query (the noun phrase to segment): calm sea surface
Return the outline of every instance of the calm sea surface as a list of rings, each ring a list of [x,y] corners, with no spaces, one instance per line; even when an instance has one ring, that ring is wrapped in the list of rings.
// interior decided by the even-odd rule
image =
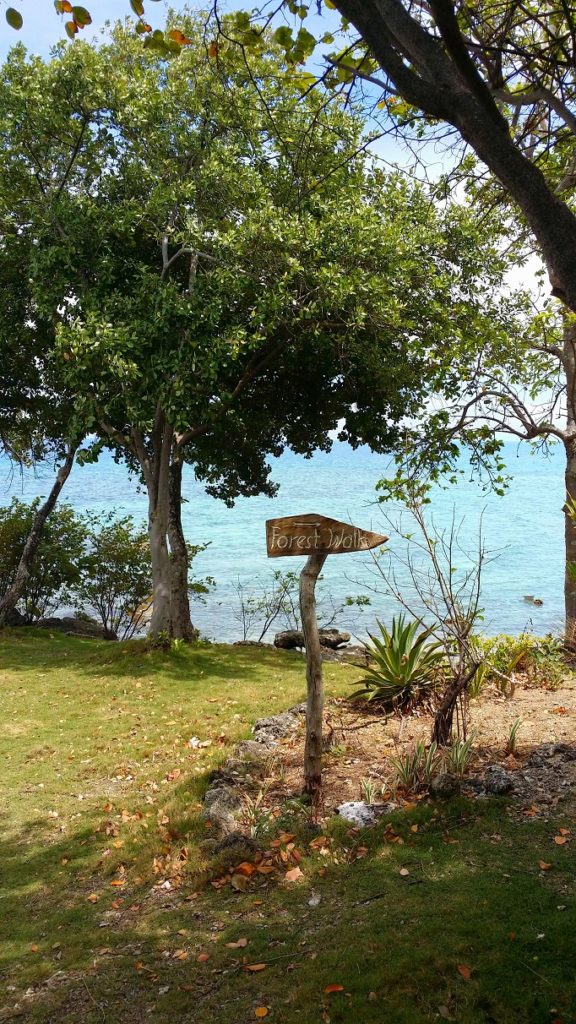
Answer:
[[[232,510],[205,494],[190,469],[185,477],[183,519],[187,539],[194,544],[211,542],[195,563],[196,575],[212,575],[218,584],[205,605],[193,604],[194,620],[205,635],[222,641],[240,638],[236,587],[239,581],[255,592],[268,585],[274,570],[300,570],[303,558],[266,559],[265,519],[273,517],[315,512],[387,534],[391,533],[375,500],[375,483],[386,474],[387,460],[365,448],[355,451],[338,442],[330,453],[317,453],[310,461],[289,453],[273,461],[273,478],[281,485],[277,497],[240,499]],[[507,445],[507,463],[514,480],[504,498],[483,493],[477,483],[464,479],[456,486],[435,491],[430,509],[437,526],[444,529],[454,515],[460,526],[460,548],[454,563],[460,569],[467,567],[466,553],[475,553],[481,517],[485,545],[492,559],[483,571],[482,601],[485,631],[518,633],[527,627],[539,633],[558,630],[562,625],[563,485],[563,452],[559,449],[548,458],[531,454],[525,446]],[[361,636],[374,628],[375,617],[387,621],[399,607],[376,575],[369,553],[333,555],[327,561],[319,589],[336,604],[351,594],[370,593],[371,606],[360,613],[346,610],[336,622]],[[96,466],[75,467],[62,496],[78,511],[117,511],[143,521],[146,516],[146,497],[132,478],[106,454]],[[54,475],[46,466],[35,475],[11,477],[6,463],[0,463],[0,504],[7,504],[13,494],[25,500],[47,493]],[[396,573],[407,598],[412,589],[403,565],[397,565]],[[393,537],[389,549],[404,556],[405,543]],[[540,608],[526,602],[523,595],[533,595],[544,601]],[[414,531],[405,519],[405,533]]]

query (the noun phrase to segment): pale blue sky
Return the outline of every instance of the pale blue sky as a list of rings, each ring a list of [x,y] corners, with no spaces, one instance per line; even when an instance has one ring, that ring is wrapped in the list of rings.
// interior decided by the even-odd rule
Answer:
[[[10,0],[10,4],[20,11],[24,19],[24,26],[18,33],[7,25],[4,14],[0,12],[0,59],[4,58],[9,48],[18,41],[23,42],[30,51],[48,55],[50,49],[60,38],[65,38],[64,23],[68,16],[58,16],[55,10],[53,0]],[[81,32],[81,38],[89,38],[97,35],[107,21],[113,21],[124,18],[131,13],[129,0],[82,0],[84,6],[89,9],[93,19],[93,24]],[[169,5],[176,10],[181,6],[177,1],[171,3],[149,0],[145,4],[146,18],[153,27],[163,27]]]

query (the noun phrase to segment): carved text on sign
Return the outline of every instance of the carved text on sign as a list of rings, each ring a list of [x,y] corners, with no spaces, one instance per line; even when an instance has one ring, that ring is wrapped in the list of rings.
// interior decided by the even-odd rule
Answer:
[[[318,514],[303,514],[303,515],[267,520],[266,525],[267,553],[269,557],[296,556],[305,556],[317,553],[329,554],[344,553],[366,550],[384,544],[389,538]]]

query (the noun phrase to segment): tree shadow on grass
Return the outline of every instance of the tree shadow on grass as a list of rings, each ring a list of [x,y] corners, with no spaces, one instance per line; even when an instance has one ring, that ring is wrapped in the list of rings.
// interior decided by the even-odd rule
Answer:
[[[144,640],[133,640],[120,643],[102,641],[31,628],[8,629],[0,630],[0,668],[16,673],[38,670],[72,669],[86,676],[107,676],[117,679],[146,677],[159,673],[176,681],[188,681],[191,677],[218,677],[224,679],[249,678],[254,675],[254,667],[278,671],[279,667],[304,671],[302,657],[294,652],[281,651],[274,648],[260,648],[229,645],[214,645],[200,642],[175,651],[149,650]]]
[[[78,1024],[106,1019],[118,1024],[133,1024],[149,1019],[167,1024],[175,1020],[197,1024],[243,1024],[254,1018],[256,1006],[267,1006],[271,1019],[279,1024],[328,1020],[333,1024],[424,1024],[444,1018],[466,1024],[547,1024],[553,1019],[572,1024],[576,1007],[574,944],[567,912],[557,909],[570,901],[564,888],[573,884],[571,851],[557,849],[552,871],[541,871],[537,857],[548,854],[554,823],[516,821],[507,816],[507,801],[473,803],[459,799],[437,811],[426,806],[395,815],[376,829],[359,833],[339,825],[331,834],[331,855],[303,861],[303,880],[292,885],[270,876],[250,882],[247,891],[203,889],[191,904],[179,890],[146,906],[144,921],[132,923],[125,912],[120,944],[114,946],[108,929],[101,931],[99,944],[115,951],[97,957],[84,981],[74,978],[31,1002],[29,1020]],[[243,949],[226,946],[241,937],[248,941]],[[246,963],[266,965],[255,973],[245,970]],[[404,842],[390,842],[388,824]],[[208,951],[204,963],[196,959],[200,948]],[[183,960],[174,955],[179,948],[189,955]]]

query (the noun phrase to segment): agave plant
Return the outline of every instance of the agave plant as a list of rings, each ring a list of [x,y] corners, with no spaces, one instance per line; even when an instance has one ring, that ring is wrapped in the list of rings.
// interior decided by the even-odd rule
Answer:
[[[403,706],[415,700],[423,690],[431,688],[435,682],[435,676],[446,659],[440,642],[430,642],[430,630],[419,630],[419,622],[406,622],[404,614],[393,618],[390,632],[379,621],[380,639],[370,634],[371,645],[367,645],[367,649],[376,666],[367,669],[367,676],[362,682],[364,686],[351,697],[367,696],[369,700],[381,701],[390,706]]]

